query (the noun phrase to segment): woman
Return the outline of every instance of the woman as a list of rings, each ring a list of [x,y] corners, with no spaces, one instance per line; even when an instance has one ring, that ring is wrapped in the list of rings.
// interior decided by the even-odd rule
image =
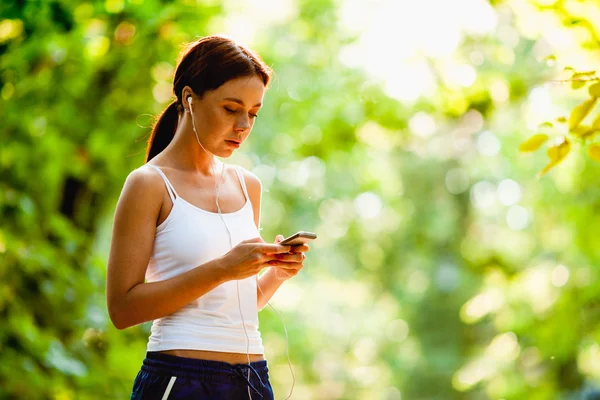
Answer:
[[[285,280],[297,274],[302,267],[308,245],[290,247],[276,244],[284,238],[279,234],[274,244],[264,243],[259,234],[261,183],[255,175],[241,168],[221,162],[215,156],[227,158],[248,138],[270,80],[270,70],[256,54],[224,37],[210,36],[191,43],[182,54],[174,76],[174,92],[176,99],[161,115],[155,125],[148,143],[146,164],[130,173],[126,180],[116,208],[107,277],[107,301],[110,318],[119,330],[153,319],[146,357],[134,383],[132,399],[274,399],[258,326],[258,313]],[[269,268],[259,279],[257,275],[263,268]]]

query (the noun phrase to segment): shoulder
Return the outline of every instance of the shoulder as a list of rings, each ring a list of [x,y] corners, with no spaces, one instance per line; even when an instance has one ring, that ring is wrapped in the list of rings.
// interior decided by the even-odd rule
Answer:
[[[255,174],[240,166],[234,166],[241,171],[243,177],[250,196],[254,197],[253,195],[260,197],[262,189],[262,184],[259,178]]]
[[[139,167],[128,174],[122,189],[115,211],[115,222],[114,226],[117,240],[127,240],[126,236],[130,235],[141,240],[143,234],[151,231],[151,227],[154,227],[163,202],[164,186],[162,179],[158,173],[150,168],[146,167]]]
[[[149,167],[142,166],[130,172],[125,181],[124,186],[124,190],[131,191],[141,194],[149,195],[158,194],[162,192],[163,181],[158,172]]]
[[[151,168],[142,166],[130,172],[125,180],[120,197],[119,202],[128,209],[132,208],[136,211],[141,211],[155,213],[159,211],[162,206],[163,198],[166,189],[163,181],[159,173]]]

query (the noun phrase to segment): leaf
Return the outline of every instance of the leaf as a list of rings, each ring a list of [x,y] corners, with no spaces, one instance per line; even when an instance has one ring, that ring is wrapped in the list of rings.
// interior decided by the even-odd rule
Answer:
[[[544,175],[551,169],[563,161],[568,154],[571,148],[570,142],[564,137],[564,141],[557,145],[553,146],[548,149],[548,155],[551,161],[545,166],[543,170],[538,173],[538,179]]]
[[[574,128],[571,132],[573,135],[583,139],[589,136],[595,132],[600,130],[588,125],[579,125],[578,127]]]
[[[552,128],[553,126],[554,125],[550,122],[546,121],[547,122],[544,122],[538,126],[539,129],[546,128]]]
[[[588,153],[591,159],[596,160],[594,161],[600,162],[600,144],[591,144],[588,148]]]
[[[592,144],[588,147],[588,154],[592,160],[600,162],[600,144],[596,143]]]
[[[558,163],[564,159],[564,158],[569,152],[571,148],[571,144],[567,138],[563,137],[563,141],[554,145],[549,148],[547,153],[551,160]]]
[[[591,71],[575,72],[572,76],[572,78],[586,77],[595,75],[596,71],[594,70],[589,70]]]
[[[525,142],[521,143],[519,148],[521,152],[531,152],[535,151],[543,144],[549,139],[548,135],[542,134],[536,134],[525,141]]]
[[[556,122],[561,123],[565,123],[567,122],[567,118],[563,116],[556,118]]]
[[[590,96],[596,98],[600,97],[600,82],[597,82],[589,87],[588,89]]]
[[[572,89],[578,89],[584,86],[588,82],[585,80],[573,80],[572,79],[571,84]]]
[[[595,104],[598,98],[592,98],[585,101],[579,105],[574,108],[569,118],[569,130],[571,131],[578,126],[581,121],[586,117],[591,110]]]
[[[599,129],[600,131],[600,114],[598,114],[592,123],[592,127],[595,129]]]

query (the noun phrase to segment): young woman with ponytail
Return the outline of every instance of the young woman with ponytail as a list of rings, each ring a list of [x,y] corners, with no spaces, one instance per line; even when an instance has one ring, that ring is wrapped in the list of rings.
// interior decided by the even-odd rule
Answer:
[[[119,330],[148,321],[153,321],[145,359],[134,383],[131,399],[274,399],[258,325],[258,310],[262,309],[285,280],[295,276],[303,266],[307,245],[290,247],[277,244],[284,236],[278,235],[274,244],[265,243],[259,235],[261,183],[255,175],[240,167],[224,163],[216,157],[227,158],[247,140],[263,102],[263,97],[270,81],[270,70],[257,54],[225,37],[209,36],[190,43],[182,53],[175,73],[173,87],[175,99],[160,116],[154,126],[148,144],[145,164],[129,174],[122,190],[115,213],[107,276],[107,302],[110,319]],[[269,268],[259,278],[258,273],[264,268]]]

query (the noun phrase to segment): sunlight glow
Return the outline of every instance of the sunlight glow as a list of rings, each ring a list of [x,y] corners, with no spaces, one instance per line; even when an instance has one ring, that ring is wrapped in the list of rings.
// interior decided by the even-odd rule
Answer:
[[[528,225],[530,220],[529,213],[527,209],[521,206],[517,205],[512,205],[508,210],[506,214],[506,222],[510,229],[517,231],[525,229]]]
[[[480,154],[490,157],[497,155],[500,150],[501,144],[497,137],[492,132],[488,131],[483,131],[477,138],[477,143],[476,147]]]
[[[430,280],[427,274],[420,270],[414,270],[410,275],[407,281],[406,286],[407,291],[413,294],[417,295],[421,295],[429,288],[430,284]]]
[[[540,123],[546,120],[550,120],[561,112],[554,103],[548,87],[544,86],[545,87],[536,87],[529,92],[528,100],[524,114],[527,126],[530,130],[535,131]]]
[[[589,375],[597,379],[600,378],[600,345],[597,343],[593,343],[581,351],[578,356],[577,361],[578,367],[581,372]]]
[[[412,133],[418,136],[426,138],[431,136],[435,133],[436,129],[436,123],[434,119],[428,114],[424,112],[418,112],[412,116],[409,121],[409,127]]]
[[[371,219],[376,217],[382,212],[383,204],[379,196],[373,193],[369,192],[365,192],[356,197],[355,202],[354,202],[356,211],[361,218],[366,219]]]
[[[393,341],[400,342],[406,340],[409,334],[409,326],[403,319],[397,319],[390,322],[386,328],[386,334],[389,339]]]
[[[262,31],[265,26],[284,23],[288,22],[294,19],[298,11],[297,5],[295,0],[255,0],[251,2],[240,0],[225,0],[223,6],[225,18],[223,21],[223,26],[224,32],[239,43],[246,45],[252,44],[256,39],[257,35]]]
[[[460,313],[461,319],[467,323],[472,323],[476,322],[488,314],[498,310],[504,305],[504,298],[502,292],[498,289],[491,288],[477,295],[465,303],[461,309]]]
[[[470,180],[469,181],[468,170],[461,168],[455,168],[450,170],[446,173],[445,180],[445,184],[446,188],[450,193],[455,194],[459,194],[464,192],[468,189]]]
[[[565,285],[567,282],[569,278],[569,270],[565,266],[561,264],[556,267],[552,272],[551,278],[552,282],[553,285],[557,287],[561,287]]]
[[[436,85],[434,77],[425,58],[441,58],[451,56],[460,44],[465,34],[482,35],[492,32],[497,26],[497,15],[492,6],[485,0],[458,0],[451,2],[443,0],[424,0],[416,2],[407,0],[382,0],[378,1],[344,0],[339,10],[339,18],[342,29],[352,34],[359,34],[359,39],[340,55],[343,63],[352,66],[362,66],[371,74],[383,80],[385,89],[389,95],[402,101],[412,102],[422,95],[431,95]],[[459,65],[452,74],[456,82],[463,86],[470,86],[477,76],[474,68],[468,65]]]
[[[339,200],[330,197],[322,202],[319,208],[319,214],[324,225],[322,230],[323,232],[320,236],[325,236],[325,239],[330,238],[334,239],[342,237],[346,234],[351,217],[353,213],[349,206],[345,203]]]
[[[558,293],[551,283],[551,271],[545,265],[544,267],[530,268],[524,271],[518,278],[518,282],[520,293],[523,299],[529,303],[534,312],[541,314],[547,311],[554,303],[558,297]]]
[[[495,363],[487,358],[481,358],[469,362],[454,374],[452,382],[453,387],[460,391],[465,391],[467,390],[481,381],[490,377],[494,374],[496,370]]]
[[[516,181],[509,179],[504,179],[498,184],[497,191],[498,198],[501,203],[508,206],[513,205],[517,203],[521,200],[521,190],[520,186]]]
[[[471,200],[474,206],[481,209],[490,208],[496,206],[496,186],[492,183],[488,181],[480,181],[475,184],[471,189]]]
[[[486,355],[498,361],[508,362],[517,358],[520,352],[520,347],[518,343],[516,335],[512,332],[506,332],[495,337],[486,349]]]

